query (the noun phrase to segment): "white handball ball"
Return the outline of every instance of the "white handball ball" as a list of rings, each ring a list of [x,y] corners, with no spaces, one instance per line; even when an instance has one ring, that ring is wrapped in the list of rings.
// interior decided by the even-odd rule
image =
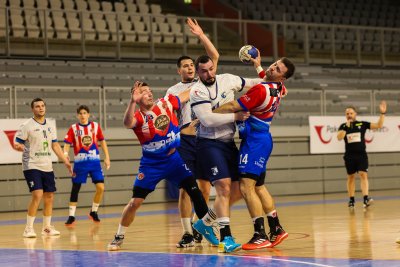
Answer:
[[[244,45],[239,51],[239,58],[242,62],[247,64],[252,62],[251,61],[250,58],[254,58],[253,59],[257,58],[258,54],[257,50],[254,46],[250,45]]]

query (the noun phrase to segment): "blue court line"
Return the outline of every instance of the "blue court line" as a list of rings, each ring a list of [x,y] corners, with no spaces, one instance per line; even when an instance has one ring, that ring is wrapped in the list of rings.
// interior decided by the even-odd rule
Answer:
[[[310,205],[332,204],[343,203],[347,203],[348,199],[335,199],[333,200],[324,200],[302,201],[295,201],[279,203],[274,204],[278,207],[305,206]],[[179,214],[179,210],[176,208],[172,209],[160,210],[151,211],[147,211],[137,212],[135,216],[146,216],[168,214]],[[0,221],[0,226],[6,225],[10,225],[25,224],[27,219],[22,219],[20,220],[10,220]],[[101,218],[119,218],[122,213],[122,208],[120,213],[101,214]],[[378,197],[374,197],[374,200],[389,200],[400,199],[400,196],[382,196]],[[65,221],[68,216],[60,216],[58,217],[53,217],[51,221]],[[236,210],[247,209],[246,205],[234,205],[231,209]],[[76,216],[76,219],[79,220],[88,219],[87,215],[80,216]],[[42,218],[37,218],[35,222],[42,222]],[[361,198],[359,202],[362,202]]]
[[[392,267],[399,266],[399,261],[393,260],[348,259],[317,258],[295,257],[288,257],[270,256],[272,257],[230,255],[226,256],[214,255],[192,254],[167,253],[115,252],[89,251],[50,250],[46,250],[0,249],[0,264],[3,266],[29,266],[33,267],[48,266],[82,266],[87,267],[120,266],[173,267],[187,266],[202,267],[208,266],[219,267],[230,267],[235,266],[248,267],[264,266],[273,267],[296,267],[301,266],[308,267],[344,267],[348,266],[355,267],[366,267],[377,266]]]

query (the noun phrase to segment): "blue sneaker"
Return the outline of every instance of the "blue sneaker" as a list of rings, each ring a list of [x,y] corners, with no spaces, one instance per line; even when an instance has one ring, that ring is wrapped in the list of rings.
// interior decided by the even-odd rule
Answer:
[[[219,241],[217,237],[215,235],[212,226],[208,226],[204,224],[204,223],[200,218],[198,221],[193,224],[193,228],[198,232],[204,236],[211,244],[216,246],[219,245]]]
[[[228,253],[236,251],[241,249],[241,244],[235,243],[234,238],[231,236],[225,236],[223,240],[223,241],[220,242],[218,246],[218,252],[221,253]]]

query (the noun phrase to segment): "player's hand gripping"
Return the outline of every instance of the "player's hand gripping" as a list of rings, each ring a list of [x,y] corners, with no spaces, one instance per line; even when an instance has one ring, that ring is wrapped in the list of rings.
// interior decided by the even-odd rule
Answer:
[[[235,121],[243,121],[247,120],[250,116],[250,112],[240,111],[233,114],[235,114]]]
[[[257,57],[255,59],[251,57],[250,56],[250,60],[254,63],[253,64],[256,69],[259,67],[261,67],[261,59],[260,52],[256,47],[257,53]]]

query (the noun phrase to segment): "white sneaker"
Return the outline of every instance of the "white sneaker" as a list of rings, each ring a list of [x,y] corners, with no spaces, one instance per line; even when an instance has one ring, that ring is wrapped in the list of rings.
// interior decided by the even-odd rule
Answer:
[[[26,227],[23,233],[23,237],[28,238],[36,238],[37,235],[36,234],[33,227],[30,226],[26,226]]]
[[[42,229],[42,235],[49,236],[55,236],[60,235],[60,232],[56,230],[54,226],[50,225],[51,226],[48,226]]]

